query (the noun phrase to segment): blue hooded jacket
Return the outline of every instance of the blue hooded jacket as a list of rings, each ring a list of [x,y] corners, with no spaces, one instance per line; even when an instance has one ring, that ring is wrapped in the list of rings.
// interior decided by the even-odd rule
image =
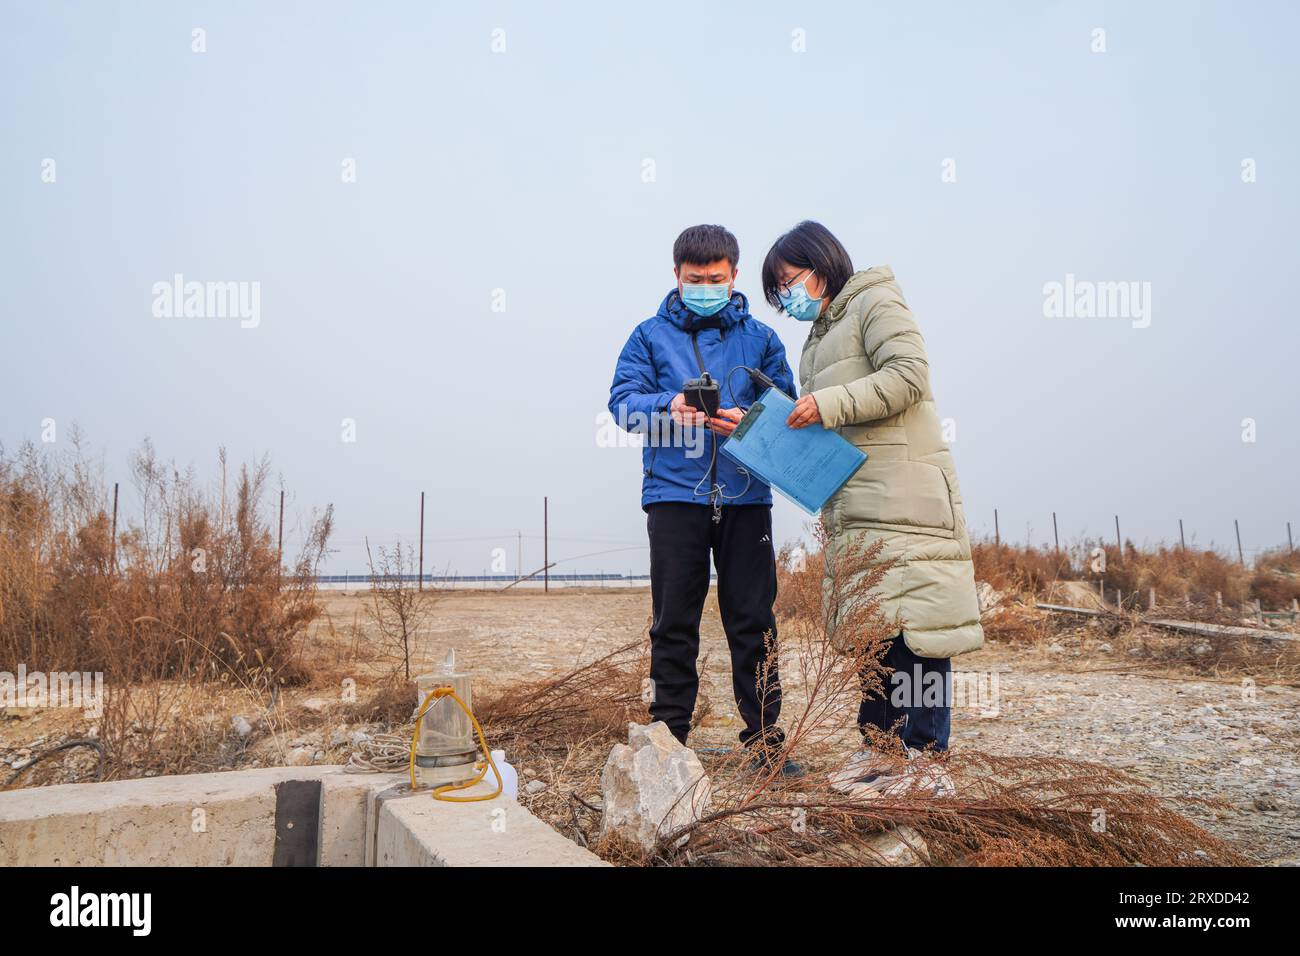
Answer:
[[[668,408],[685,381],[699,377],[701,370],[692,341],[693,334],[706,370],[721,386],[721,407],[748,408],[761,394],[742,365],[762,370],[781,390],[793,397],[795,388],[783,345],[773,330],[749,314],[747,297],[734,290],[729,303],[715,316],[704,318],[687,309],[675,288],[663,300],[656,315],[639,324],[620,353],[610,391],[609,409],[617,423],[628,431],[646,435],[643,457],[642,507],[668,501],[708,504],[710,483],[707,477],[716,442],[726,439],[702,427],[684,429],[672,422]],[[716,457],[716,481],[723,486],[723,505],[772,503],[769,485],[741,473],[730,459],[719,452]]]

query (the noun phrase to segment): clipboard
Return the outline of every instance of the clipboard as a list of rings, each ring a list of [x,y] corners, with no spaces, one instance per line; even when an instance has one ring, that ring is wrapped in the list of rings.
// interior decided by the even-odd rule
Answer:
[[[792,430],[785,424],[794,406],[794,400],[772,386],[750,408],[733,433],[720,447],[723,454],[780,493],[810,515],[817,515],[827,501],[849,481],[867,459],[868,455],[836,433],[818,424]]]

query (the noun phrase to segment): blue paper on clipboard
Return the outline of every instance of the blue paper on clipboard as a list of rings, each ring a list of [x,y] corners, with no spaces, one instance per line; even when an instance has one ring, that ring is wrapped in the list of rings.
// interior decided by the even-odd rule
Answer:
[[[793,400],[776,388],[769,388],[749,410],[734,432],[720,448],[723,453],[809,513],[816,515],[828,500],[852,477],[867,458],[866,454],[835,432],[816,424],[799,429],[791,429],[785,424],[794,406]]]

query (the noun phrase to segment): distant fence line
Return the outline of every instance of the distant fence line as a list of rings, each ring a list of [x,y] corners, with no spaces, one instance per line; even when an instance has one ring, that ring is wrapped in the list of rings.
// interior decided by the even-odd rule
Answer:
[[[372,575],[367,573],[318,574],[313,578],[317,584],[355,584],[368,585],[375,581],[386,583],[471,584],[509,584],[526,579],[514,574],[445,575],[426,574]],[[551,573],[550,582],[572,583],[649,581],[649,574],[595,573]],[[716,574],[711,574],[711,578],[716,578]]]
[[[1264,548],[1244,548],[1238,518],[1233,521],[1239,564],[1246,566],[1245,552],[1250,551],[1253,555],[1280,550],[1280,545]],[[1119,515],[1114,515],[1115,543],[1122,559],[1125,549],[1121,532]],[[1053,540],[1056,551],[1061,551],[1060,538],[1056,511],[1051,511]],[[1001,547],[1000,521],[998,508],[993,508],[994,527],[994,543]],[[1288,520],[1285,524],[1286,530],[1286,551],[1295,552],[1294,540],[1291,524]],[[1188,550],[1183,519],[1178,518],[1179,547],[1184,551]],[[1025,543],[1026,547],[1035,547],[1027,538]],[[1212,547],[1200,550],[1216,550]],[[1100,535],[1096,540],[1101,541]]]

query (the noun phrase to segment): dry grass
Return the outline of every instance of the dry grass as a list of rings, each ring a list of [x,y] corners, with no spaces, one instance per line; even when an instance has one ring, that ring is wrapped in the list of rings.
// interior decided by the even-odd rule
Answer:
[[[513,684],[495,693],[480,694],[476,699],[477,714],[495,744],[562,752],[597,737],[614,741],[625,737],[628,720],[644,720],[648,712],[645,690],[649,677],[648,641],[639,641],[619,648],[558,678]]]
[[[120,508],[117,538],[112,535],[111,490],[75,435],[65,452],[42,452],[30,443],[11,456],[0,450],[0,670],[67,671],[102,673],[106,692],[100,731],[110,776],[177,771],[223,749],[231,731],[214,723],[207,698],[214,692],[245,695],[258,709],[273,713],[278,688],[311,679],[301,655],[305,629],[319,612],[313,578],[331,532],[332,510],[313,518],[297,561],[284,571],[270,523],[261,512],[270,473],[266,460],[229,477],[224,451],[219,454],[219,479],[214,488],[201,488],[193,474],[159,460],[148,441],[134,457],[131,470],[139,504]]]
[[[748,801],[733,801],[661,844],[665,862],[687,861],[729,865],[870,865],[881,861],[869,838],[902,825],[908,826],[924,840],[923,861],[931,865],[1233,865],[1247,862],[1235,851],[1150,794],[1146,785],[1122,773],[1094,763],[1042,757],[1001,757],[970,750],[950,754],[931,766],[952,776],[958,795],[939,799],[923,793],[859,800],[830,789],[818,775],[812,782],[769,792]],[[683,847],[668,849],[682,834],[691,837]]]
[[[1150,589],[1154,588],[1161,604],[1188,606],[1203,613],[1218,606],[1219,601],[1229,608],[1239,608],[1258,599],[1266,610],[1288,610],[1300,594],[1300,553],[1281,549],[1260,554],[1252,570],[1220,551],[1164,546],[1144,550],[1127,541],[1122,552],[1116,545],[1086,539],[1061,550],[1000,544],[985,540],[972,543],[976,577],[1000,591],[1043,597],[1056,581],[1104,581],[1108,597],[1123,593],[1125,607],[1144,607]],[[1100,573],[1092,569],[1096,548],[1105,553],[1105,571]]]
[[[265,684],[302,680],[306,675],[296,667],[297,640],[318,611],[312,577],[326,546],[332,520],[329,509],[313,524],[294,569],[283,574],[271,528],[260,512],[270,469],[266,460],[230,479],[221,452],[219,485],[212,493],[201,490],[193,477],[159,461],[147,443],[133,460],[133,477],[141,498],[139,508],[121,519],[116,543],[111,538],[110,493],[76,443],[68,455],[41,454],[29,444],[12,458],[0,454],[0,661],[9,666],[25,660],[30,669],[100,671],[119,681],[153,678],[220,679],[224,673]]]
[[[1017,603],[1006,602],[982,617],[981,623],[987,640],[1010,644],[1029,645],[1038,644],[1051,638],[1062,621],[1048,614]]]
[[[1080,576],[1074,567],[1071,554],[1067,551],[1058,552],[1032,547],[1020,547],[988,541],[976,541],[971,543],[976,580],[987,582],[998,591],[1043,594],[1058,580],[1074,580]]]
[[[1279,549],[1260,554],[1255,562],[1251,588],[1252,596],[1260,600],[1265,607],[1280,608],[1292,606],[1295,601],[1300,600],[1300,553],[1283,549]]]
[[[1251,601],[1259,600],[1264,609],[1289,610],[1300,591],[1300,555],[1284,549],[1261,554],[1252,570],[1216,551],[1160,547],[1144,551],[1127,542],[1123,550],[1097,542],[1083,542],[1059,553],[1045,549],[999,545],[986,541],[973,545],[977,578],[1004,592],[1001,604],[984,615],[982,623],[988,639],[1013,644],[1067,643],[1081,635],[1103,639],[1125,654],[1127,668],[1186,668],[1198,674],[1225,678],[1247,676],[1290,683],[1300,679],[1300,645],[1256,639],[1210,638],[1158,630],[1143,623],[1148,616],[1234,626],[1279,627],[1296,633],[1297,622],[1282,619],[1257,620]],[[1038,600],[1106,609],[1105,617],[1090,620],[1035,609]],[[1104,576],[1091,569],[1096,547],[1106,553]],[[1067,590],[1071,587],[1087,587],[1092,593],[1089,604]],[[1097,603],[1096,589],[1099,578],[1105,586],[1106,604]],[[1156,608],[1148,608],[1151,588],[1156,591]]]

